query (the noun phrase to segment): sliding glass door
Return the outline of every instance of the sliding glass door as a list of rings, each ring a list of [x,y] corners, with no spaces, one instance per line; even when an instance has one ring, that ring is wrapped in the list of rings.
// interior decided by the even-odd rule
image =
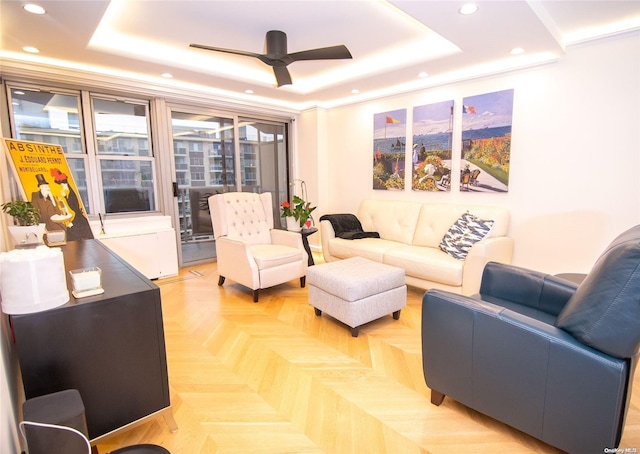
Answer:
[[[177,110],[171,112],[175,174],[175,187],[181,243],[181,266],[215,259],[215,242],[208,204],[209,196],[222,192],[240,191],[261,193],[267,191],[272,192],[276,227],[280,227],[279,206],[280,200],[286,199],[288,158],[287,123],[228,116],[210,115]]]
[[[280,202],[288,199],[288,150],[287,123],[274,123],[241,117],[239,121],[239,135],[241,179],[242,191],[262,193],[271,191],[273,203],[274,221],[276,228],[284,226],[283,221],[280,217]]]

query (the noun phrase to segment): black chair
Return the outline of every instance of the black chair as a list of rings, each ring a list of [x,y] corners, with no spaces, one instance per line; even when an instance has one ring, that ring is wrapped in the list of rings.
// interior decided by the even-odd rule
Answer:
[[[149,211],[151,206],[150,201],[151,191],[147,189],[134,188],[112,188],[104,190],[105,204],[107,208],[107,213],[133,212],[140,211]]]
[[[88,436],[84,405],[78,390],[71,389],[29,399],[23,403],[23,420],[20,424],[20,429],[27,445],[29,454],[91,454],[92,450]],[[110,454],[171,454],[168,450],[160,446],[148,444],[141,444],[117,449]]]
[[[221,192],[212,188],[190,188],[189,190],[192,234],[192,236],[203,235],[212,235],[213,231],[212,222],[208,202],[208,198],[213,195]]]
[[[440,405],[446,396],[570,453],[602,452],[618,446],[622,435],[640,343],[640,225],[620,234],[599,258],[591,271],[579,285],[557,277],[530,270],[491,262],[485,267],[479,294],[471,297],[430,289],[423,297],[422,328],[423,370],[433,404]]]

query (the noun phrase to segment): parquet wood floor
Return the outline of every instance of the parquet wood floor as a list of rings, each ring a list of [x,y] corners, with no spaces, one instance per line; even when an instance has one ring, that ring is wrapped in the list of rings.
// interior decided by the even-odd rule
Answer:
[[[481,453],[557,453],[555,449],[503,424],[467,408],[448,398],[440,407],[433,406],[422,375],[420,325],[422,290],[409,287],[407,305],[396,322],[390,315],[361,327],[359,338],[353,338],[348,328],[326,315],[317,318],[307,300],[307,289],[300,289],[298,280],[260,292],[260,303],[253,303],[250,291],[228,280],[222,288],[217,285],[218,274],[215,263],[180,270],[178,277],[157,281],[162,295],[171,400],[178,431],[171,433],[161,416],[97,445],[101,454],[136,443],[152,443],[164,446],[174,454],[255,453],[394,453],[403,454],[464,452]],[[640,448],[640,388],[636,386],[628,416],[621,448]]]

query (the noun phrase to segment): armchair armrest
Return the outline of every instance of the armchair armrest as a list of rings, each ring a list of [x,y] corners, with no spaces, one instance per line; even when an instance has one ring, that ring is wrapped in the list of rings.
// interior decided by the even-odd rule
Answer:
[[[257,266],[249,251],[249,245],[241,240],[224,237],[218,237],[216,240],[216,253],[218,257],[218,271],[220,275],[225,276],[239,283],[252,289],[259,288],[259,271]]]
[[[555,316],[559,314],[578,287],[571,282],[540,272],[501,263],[489,262],[485,267],[480,288],[480,295],[497,298],[537,309]]]
[[[331,255],[329,245],[330,240],[336,238],[335,232],[332,225],[330,221],[326,220],[320,220],[320,230],[322,249],[324,260],[327,262],[335,261],[336,259]]]
[[[432,389],[432,403],[439,404],[444,395],[558,447],[583,446],[575,452],[586,452],[595,447],[617,446],[619,422],[624,416],[627,383],[631,372],[630,361],[610,356],[582,344],[566,332],[554,326],[473,297],[437,290],[429,290],[423,298],[422,329],[423,371],[427,385]]]
[[[271,240],[273,244],[279,244],[301,249],[304,249],[302,238],[300,233],[277,229],[270,229],[271,236]]]

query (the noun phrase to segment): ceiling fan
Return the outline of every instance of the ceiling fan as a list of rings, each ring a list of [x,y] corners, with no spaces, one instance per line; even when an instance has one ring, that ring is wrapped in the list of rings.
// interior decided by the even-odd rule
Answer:
[[[287,52],[287,37],[284,32],[277,30],[271,30],[266,33],[265,44],[265,53],[261,54],[245,51],[221,48],[197,44],[190,44],[190,47],[213,51],[221,52],[253,57],[257,58],[273,68],[278,87],[286,85],[292,84],[292,80],[289,72],[287,66],[295,61],[314,60],[351,59],[352,55],[345,45],[340,45],[313,49],[290,53]]]

